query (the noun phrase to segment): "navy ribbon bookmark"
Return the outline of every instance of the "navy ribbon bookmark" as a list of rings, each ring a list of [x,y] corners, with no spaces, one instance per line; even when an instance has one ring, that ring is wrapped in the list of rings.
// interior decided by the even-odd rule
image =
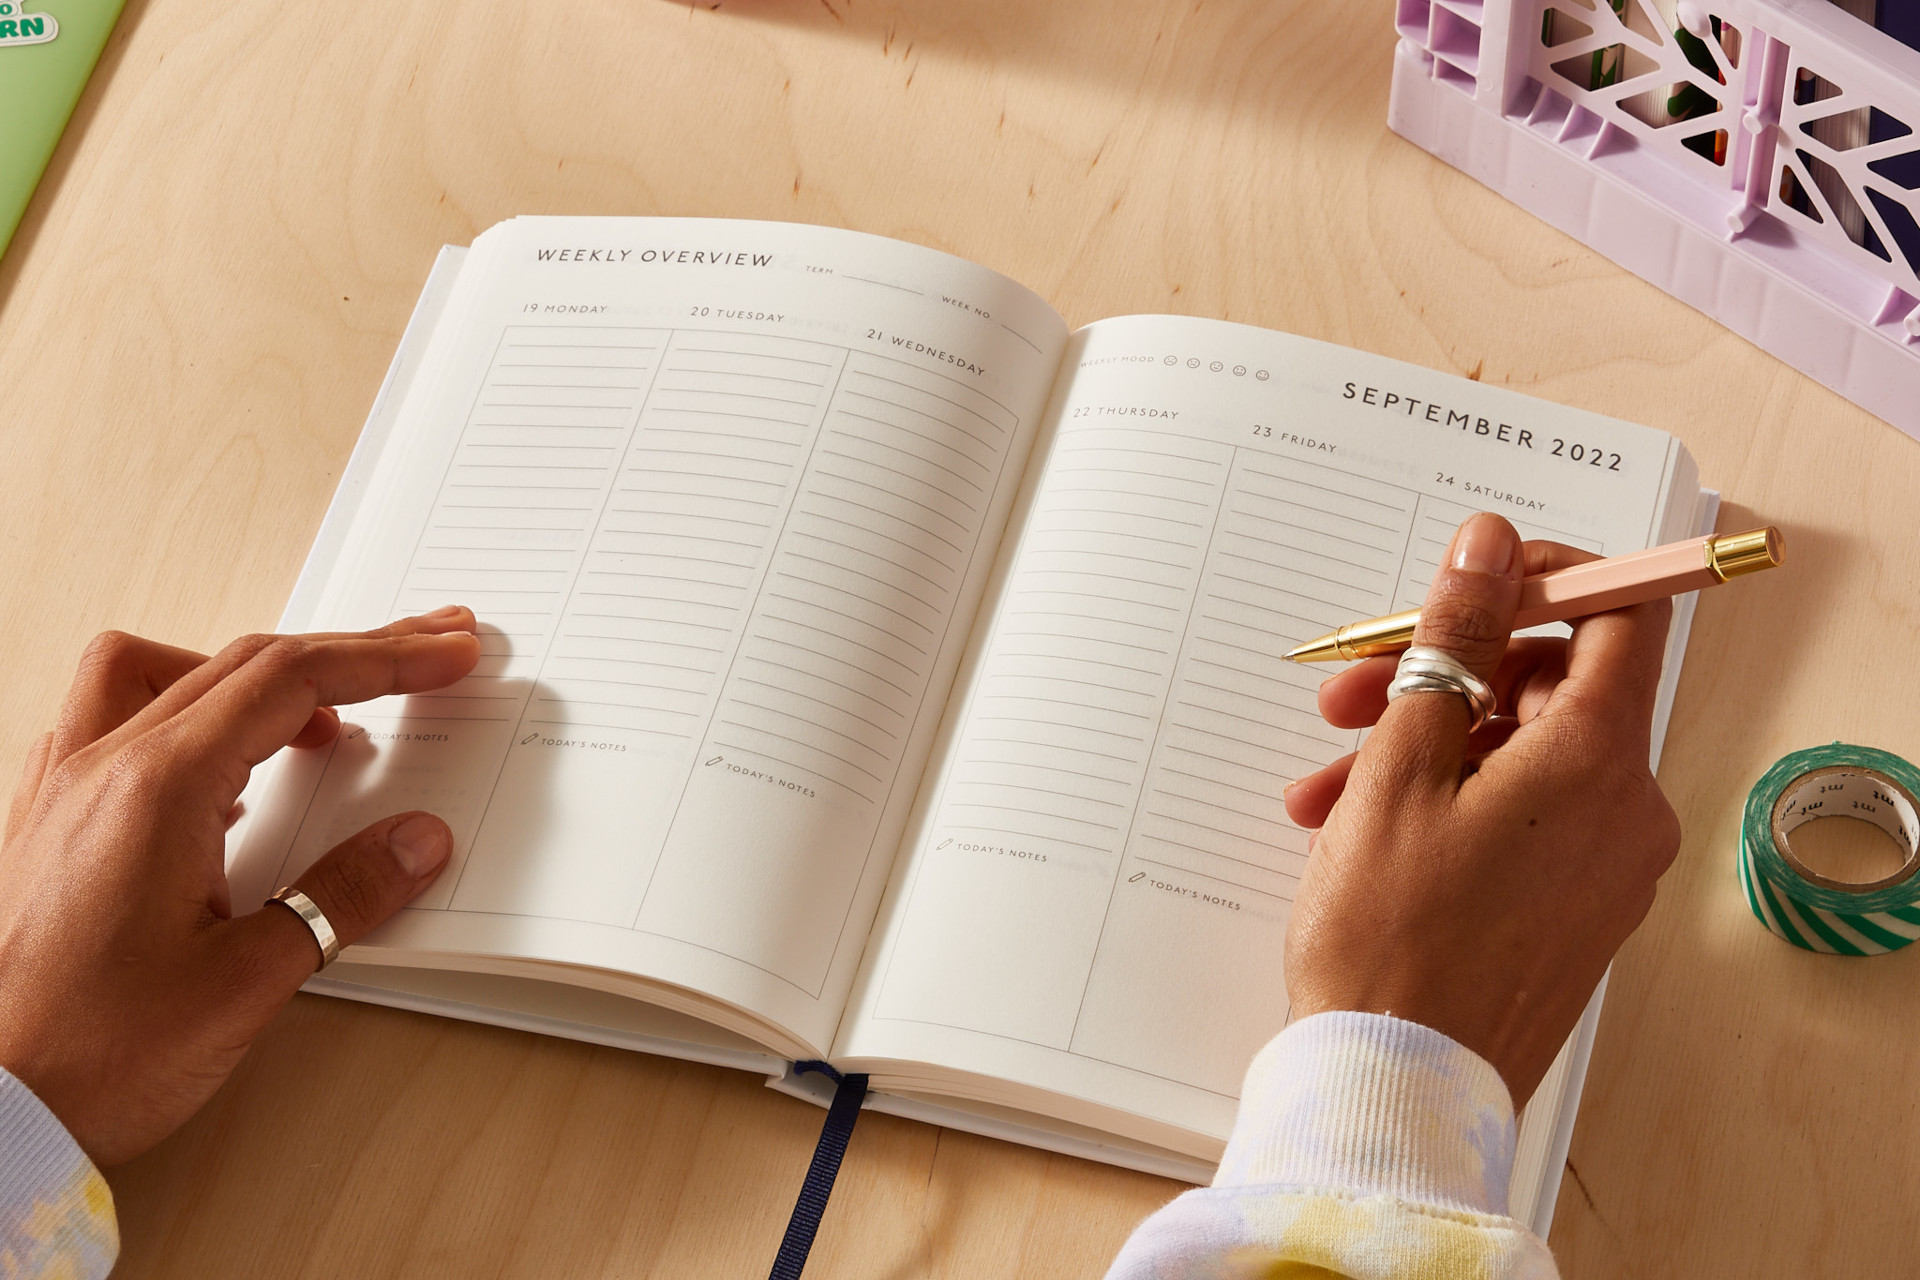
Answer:
[[[803,1185],[768,1280],[799,1280],[818,1230],[852,1132],[868,1088],[867,1074],[842,1074],[823,1061],[809,1060],[794,1063],[796,1074],[815,1072],[829,1077],[837,1087]]]

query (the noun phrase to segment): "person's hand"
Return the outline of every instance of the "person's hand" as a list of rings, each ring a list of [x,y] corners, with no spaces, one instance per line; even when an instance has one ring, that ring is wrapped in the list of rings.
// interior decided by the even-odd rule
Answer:
[[[276,903],[233,919],[223,860],[224,832],[250,770],[284,746],[315,747],[332,740],[340,724],[331,706],[445,686],[469,672],[480,655],[471,612],[454,607],[360,635],[246,638],[211,657],[111,632],[89,647],[54,731],[35,742],[12,805],[0,854],[0,1063],[33,1090],[98,1164],[118,1163],[146,1150],[187,1120],[227,1078],[253,1040],[321,961],[315,938],[294,911]],[[402,814],[378,822],[331,851],[295,882],[327,915],[344,947],[359,939],[431,884],[451,851],[446,824],[427,814]]]
[[[1388,1014],[1437,1029],[1493,1063],[1519,1107],[1530,1097],[1576,1022],[1616,951],[1652,907],[1656,881],[1678,851],[1679,823],[1649,771],[1650,726],[1672,606],[1664,600],[1577,621],[1571,640],[1524,637],[1509,643],[1522,577],[1594,558],[1556,543],[1522,543],[1506,520],[1484,513],[1462,524],[1424,603],[1415,644],[1441,649],[1493,684],[1499,715],[1469,739],[1467,701],[1452,694],[1412,694],[1386,705],[1396,658],[1371,658],[1325,681],[1318,697],[1323,716],[1337,728],[1376,726],[1357,753],[1295,783],[1285,797],[1290,818],[1317,833],[1289,925],[1285,960],[1288,993],[1296,1016],[1339,1009]]]

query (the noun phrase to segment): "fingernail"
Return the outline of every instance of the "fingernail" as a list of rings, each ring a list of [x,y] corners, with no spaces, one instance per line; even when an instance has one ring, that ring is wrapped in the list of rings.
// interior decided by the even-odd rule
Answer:
[[[419,815],[402,822],[389,833],[389,846],[396,860],[410,877],[419,878],[434,870],[446,860],[450,852],[450,839],[443,824],[429,816]]]
[[[464,607],[456,605],[448,605],[420,616],[425,620],[439,620],[453,617],[461,613]]]
[[[1480,513],[1471,517],[1455,534],[1452,545],[1451,564],[1456,569],[1491,575],[1509,575],[1513,569],[1517,541],[1501,519],[1489,513]]]

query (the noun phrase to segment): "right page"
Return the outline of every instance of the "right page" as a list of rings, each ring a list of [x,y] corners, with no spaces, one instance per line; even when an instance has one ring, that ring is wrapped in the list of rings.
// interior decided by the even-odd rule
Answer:
[[[1359,734],[1328,727],[1315,712],[1316,688],[1329,669],[1286,664],[1287,649],[1344,623],[1418,604],[1456,525],[1473,510],[1500,511],[1526,535],[1615,555],[1689,534],[1699,490],[1691,460],[1671,436],[1346,348],[1217,321],[1132,316],[1096,323],[1074,336],[999,567],[834,1058],[845,1068],[874,1072],[876,1087],[1024,1109],[1211,1160],[1228,1134],[1247,1061],[1288,1019],[1281,955],[1287,916],[1306,860],[1307,835],[1284,818],[1282,788],[1357,746]]]

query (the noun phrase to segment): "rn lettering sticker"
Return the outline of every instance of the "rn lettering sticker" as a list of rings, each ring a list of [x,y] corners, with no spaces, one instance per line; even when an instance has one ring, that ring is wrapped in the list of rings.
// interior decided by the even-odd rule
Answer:
[[[18,45],[30,45],[50,42],[57,37],[59,29],[56,19],[50,14],[25,12],[26,5],[19,0],[0,0],[0,48]]]

